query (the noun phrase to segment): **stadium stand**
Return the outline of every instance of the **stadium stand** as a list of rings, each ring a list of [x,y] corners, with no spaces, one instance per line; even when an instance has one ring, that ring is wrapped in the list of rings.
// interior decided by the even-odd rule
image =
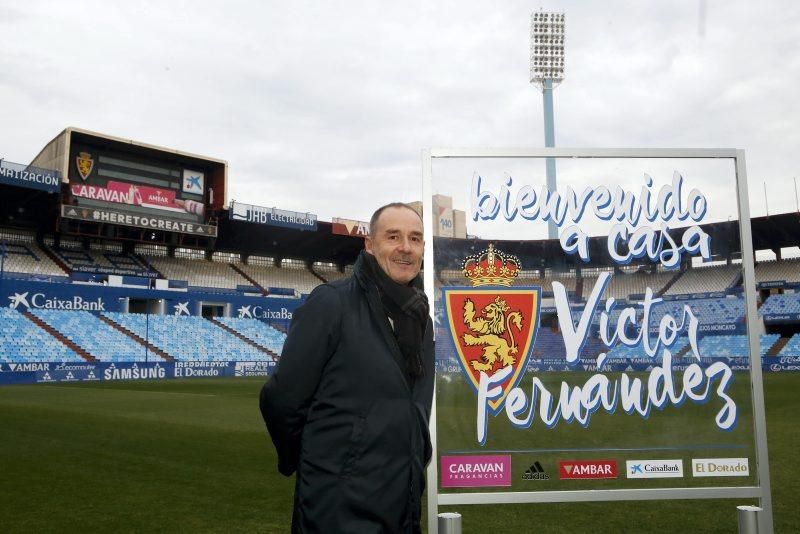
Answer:
[[[209,173],[208,207],[200,223],[214,228],[214,238],[179,232],[143,230],[119,224],[68,221],[69,217],[53,218],[60,204],[71,205],[72,199],[63,195],[36,195],[24,190],[14,198],[27,204],[24,222],[11,202],[0,207],[4,227],[0,229],[0,244],[4,246],[5,294],[16,309],[0,308],[0,361],[87,362],[97,359],[102,367],[114,362],[166,361],[193,362],[275,362],[286,338],[283,322],[287,324],[298,303],[318,285],[351,275],[353,262],[364,244],[361,238],[334,234],[323,220],[315,232],[235,220],[227,208],[221,172]],[[739,295],[698,298],[699,294],[728,292],[740,283],[741,264],[699,266],[682,271],[652,271],[652,265],[636,261],[618,267],[602,299],[612,297],[637,308],[637,324],[642,318],[641,296],[648,289],[672,297],[652,308],[651,328],[667,311],[680,321],[683,307],[688,304],[700,320],[701,354],[711,357],[737,357],[747,355],[747,337],[743,335],[744,299]],[[577,258],[563,258],[563,250],[557,241],[506,241],[502,250],[516,255],[524,268],[514,282],[515,286],[541,286],[543,315],[532,357],[547,365],[565,357],[564,340],[554,325],[552,285],[557,280],[569,290],[574,323],[580,319],[579,301],[586,298],[607,264],[602,261],[582,264]],[[793,293],[800,284],[800,259],[759,262],[756,266],[756,282],[774,282],[762,294],[775,291],[760,308],[765,334],[760,339],[762,354],[800,356],[800,318],[800,293]],[[438,300],[441,287],[470,285],[459,268],[464,258],[488,247],[488,240],[437,237],[433,244],[437,249],[435,287]],[[762,250],[796,245],[796,215],[785,213],[786,219],[765,218],[757,230]],[[53,308],[69,304],[72,293],[89,294],[106,305],[104,313]],[[608,349],[598,339],[600,313],[596,313],[580,358],[591,359]],[[168,279],[176,284],[129,280],[104,286],[69,286],[107,281],[101,276],[76,276],[89,273]],[[437,356],[453,357],[452,343],[439,315],[437,322]],[[618,345],[609,350],[609,358],[642,358],[641,350]],[[736,246],[715,248],[716,257],[731,262],[739,258]],[[251,306],[263,308],[251,318],[220,317]],[[611,327],[617,324],[623,306],[621,302],[609,313]],[[680,337],[672,348],[673,355],[687,351],[687,340]],[[214,317],[158,315],[154,309]],[[785,226],[788,237],[778,244],[773,233]],[[43,289],[37,280],[59,283],[59,290]],[[149,315],[115,311],[150,309]],[[266,297],[287,297],[278,302]],[[12,191],[4,186],[0,194]]]
[[[724,291],[736,284],[741,276],[742,266],[735,264],[733,265],[709,266],[687,269],[665,293],[667,295],[687,295],[699,293],[717,292]]]
[[[515,285],[534,286],[540,286],[544,292],[552,292],[552,281],[558,281],[563,284],[569,293],[575,293],[577,286],[577,279],[574,272],[564,273],[555,273],[548,271],[545,276],[541,276],[541,271],[531,271],[521,270],[515,282]]]
[[[56,276],[64,277],[67,273],[51,260],[47,253],[36,244],[33,235],[16,231],[0,230],[0,241],[5,242],[7,255],[6,255],[4,268],[7,273],[21,273],[33,276],[44,277]]]
[[[793,259],[778,261],[771,261],[761,262],[755,265],[755,279],[756,283],[770,281],[783,281],[791,283],[796,283],[800,282],[800,259]]]
[[[352,275],[353,269],[352,265],[345,266],[344,271],[339,271],[337,267],[331,264],[321,263],[314,263],[313,269],[328,282],[331,282]]]
[[[461,270],[449,269],[441,271],[439,276],[441,280],[442,285],[450,285],[454,286],[463,285],[468,285],[466,280]]]
[[[544,292],[552,292],[552,282],[556,280],[562,283],[571,294],[576,291],[577,280],[574,273],[560,273],[556,276],[549,272],[550,277],[542,277],[540,271],[530,270],[521,270],[514,282],[514,286],[540,286]],[[459,286],[470,285],[464,276],[463,272],[459,269],[447,269],[440,271],[442,285]]]
[[[274,266],[273,258],[257,257],[251,256],[248,260],[248,264],[242,264],[238,266],[243,272],[256,281],[262,287],[269,290],[269,294],[277,294],[271,288],[281,288],[292,289],[301,294],[308,294],[317,286],[324,282],[306,269],[304,262],[300,262],[284,260],[281,268]]]
[[[209,261],[202,258],[177,258],[155,257],[151,256],[146,258],[148,262],[152,266],[165,277],[172,280],[186,280],[190,286],[206,288],[235,290],[238,285],[248,285],[249,281],[236,272],[227,262]]]
[[[216,319],[252,341],[278,355],[281,353],[284,342],[286,338],[286,334],[263,322],[258,320],[229,317],[221,317]]]
[[[749,345],[747,335],[715,335],[713,336],[706,336],[700,340],[699,345],[700,353],[702,357],[720,358],[725,357],[734,357],[745,358],[749,357]],[[777,334],[760,335],[760,356],[765,356],[767,352],[781,337]]]
[[[654,294],[658,294],[677,273],[668,271],[655,273],[648,273],[644,271],[638,271],[633,273],[623,272],[619,272],[615,273],[606,289],[605,295],[617,299],[626,299],[633,295],[643,295],[648,287],[652,289]],[[586,297],[590,293],[596,282],[599,274],[591,274],[593,275],[583,277],[583,296]]]
[[[103,315],[129,331],[148,341],[177,360],[182,361],[269,361],[273,358],[265,351],[260,351],[202,317],[192,316],[177,316],[130,314],[115,312],[104,312]]]
[[[774,315],[795,314],[800,313],[800,293],[785,293],[770,295],[758,311],[761,316],[768,315]]]
[[[701,325],[708,324],[731,324],[743,321],[745,314],[745,306],[743,297],[730,296],[725,297],[689,300],[690,301],[676,300],[668,301],[655,305],[652,310],[651,324],[657,324],[665,314],[669,313],[679,321],[681,320],[684,305],[688,305],[696,315]]]
[[[59,248],[48,247],[51,253],[56,256],[73,271],[95,273],[106,273],[146,277],[153,277],[154,273],[150,268],[133,256],[122,253],[121,246],[113,243],[105,244],[92,244],[90,250],[86,250],[78,243],[66,241],[61,243]]]
[[[73,342],[82,348],[99,361],[118,362],[144,361],[145,357],[145,347],[139,344],[119,331],[114,329],[89,312],[81,311],[73,311],[38,309],[31,312]]]
[[[608,351],[608,360],[628,360],[636,358],[647,358],[649,357],[641,347],[630,347],[621,343],[617,343],[612,349]],[[688,347],[689,341],[686,336],[681,336],[676,338],[672,345],[663,348],[668,348],[673,356],[677,356]],[[662,354],[660,350],[653,359],[659,362]]]
[[[540,327],[537,333],[537,336],[532,355],[532,359],[564,359],[566,355],[563,338],[557,331],[547,327]],[[600,352],[604,352],[604,347],[598,337],[590,336],[581,350],[578,356],[582,359],[586,359],[595,358]]]
[[[21,313],[9,308],[0,308],[0,360],[10,363],[39,362],[63,362],[80,361],[81,359],[75,352],[40,328]]]
[[[780,356],[787,356],[800,357],[800,334],[794,334],[789,340],[783,348],[778,354]]]

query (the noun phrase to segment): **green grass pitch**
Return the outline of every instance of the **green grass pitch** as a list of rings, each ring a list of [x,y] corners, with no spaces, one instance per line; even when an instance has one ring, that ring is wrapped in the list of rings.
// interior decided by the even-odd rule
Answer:
[[[289,532],[293,480],[277,474],[275,455],[258,413],[257,398],[263,378],[240,378],[88,383],[0,387],[0,526],[3,532]],[[750,503],[731,500],[674,501],[566,504],[460,506],[439,511],[458,510],[463,516],[464,532],[736,532],[735,505]],[[800,410],[800,375],[764,374],[776,532],[800,532],[800,518],[794,501],[800,492],[800,470],[797,459],[796,415]]]

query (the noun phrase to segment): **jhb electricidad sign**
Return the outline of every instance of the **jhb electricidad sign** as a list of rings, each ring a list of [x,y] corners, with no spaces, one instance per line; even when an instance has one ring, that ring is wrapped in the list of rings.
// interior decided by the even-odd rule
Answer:
[[[426,253],[426,284],[436,317],[437,379],[434,458],[429,473],[431,510],[439,504],[720,497],[759,497],[769,506],[769,490],[763,425],[763,400],[759,360],[755,292],[743,152],[730,150],[545,150],[432,150],[424,159],[425,191],[451,197],[453,208],[466,211],[468,238],[429,238]],[[760,465],[758,470],[697,469],[697,458],[709,459],[707,465]],[[556,187],[547,188],[547,157],[556,160]]]

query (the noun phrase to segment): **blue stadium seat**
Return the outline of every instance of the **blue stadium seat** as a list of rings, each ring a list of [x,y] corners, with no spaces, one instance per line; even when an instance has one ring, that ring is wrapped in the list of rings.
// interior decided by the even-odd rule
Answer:
[[[270,350],[279,355],[281,352],[286,338],[286,334],[259,320],[253,319],[227,317],[219,317],[217,320],[241,334],[252,341]]]
[[[102,321],[93,314],[83,311],[72,311],[39,309],[31,312],[100,361],[119,362],[143,361],[145,357],[145,347]]]
[[[22,314],[10,308],[0,308],[0,361],[7,363],[46,362],[66,362],[85,361],[81,357],[68,347],[57,340]]]
[[[157,315],[131,314],[115,312],[104,312],[105,316],[159,348],[179,361],[269,361],[273,360],[266,352],[262,352],[204,318],[195,316],[179,316]]]

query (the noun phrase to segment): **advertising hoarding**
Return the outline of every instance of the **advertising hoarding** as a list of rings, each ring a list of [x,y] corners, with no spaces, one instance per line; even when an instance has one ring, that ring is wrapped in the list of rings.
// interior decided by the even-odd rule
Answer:
[[[332,218],[332,234],[351,236],[365,237],[369,235],[369,223],[367,222],[343,218]]]
[[[54,170],[43,169],[33,166],[14,163],[0,159],[0,184],[15,186],[44,191],[51,193],[59,192],[61,183],[61,173]]]
[[[65,218],[102,223],[116,224],[154,230],[182,233],[201,236],[217,237],[217,226],[176,220],[158,215],[133,214],[123,209],[78,207],[70,205],[61,205],[61,216]]]
[[[317,215],[309,213],[302,213],[263,207],[246,204],[240,202],[232,201],[230,207],[231,219],[235,220],[301,230],[307,230],[316,231],[317,227]]]
[[[466,233],[475,239],[440,239],[426,243],[426,284],[437,321],[437,380],[434,459],[429,470],[429,511],[443,504],[459,504],[727,497],[758,497],[766,510],[771,506],[763,406],[759,357],[754,276],[743,155],[742,151],[684,150],[480,150],[436,149],[423,156],[425,201],[435,206],[432,191],[452,197],[454,205],[467,206]],[[441,484],[442,465],[452,465],[454,456],[490,456],[503,453],[511,456],[511,487],[489,482],[476,489]],[[736,255],[744,260],[730,269],[745,284],[741,307],[727,298],[727,286],[717,287],[691,269],[697,264]],[[724,466],[748,460],[751,469],[723,479],[691,476],[694,458]],[[750,358],[729,358],[731,337],[725,324],[741,324],[736,333],[747,335]],[[623,470],[637,466],[642,458],[671,476],[628,476]],[[559,180],[555,192],[545,188],[546,158],[558,158]],[[526,301],[511,299],[513,291],[528,292],[551,312],[547,317]],[[644,290],[626,275],[639,269],[648,273]],[[559,238],[547,240],[549,221],[555,222]],[[707,225],[731,220],[739,223],[710,230]],[[434,280],[440,280],[441,290],[433,292]],[[425,232],[435,234],[432,223]]]

